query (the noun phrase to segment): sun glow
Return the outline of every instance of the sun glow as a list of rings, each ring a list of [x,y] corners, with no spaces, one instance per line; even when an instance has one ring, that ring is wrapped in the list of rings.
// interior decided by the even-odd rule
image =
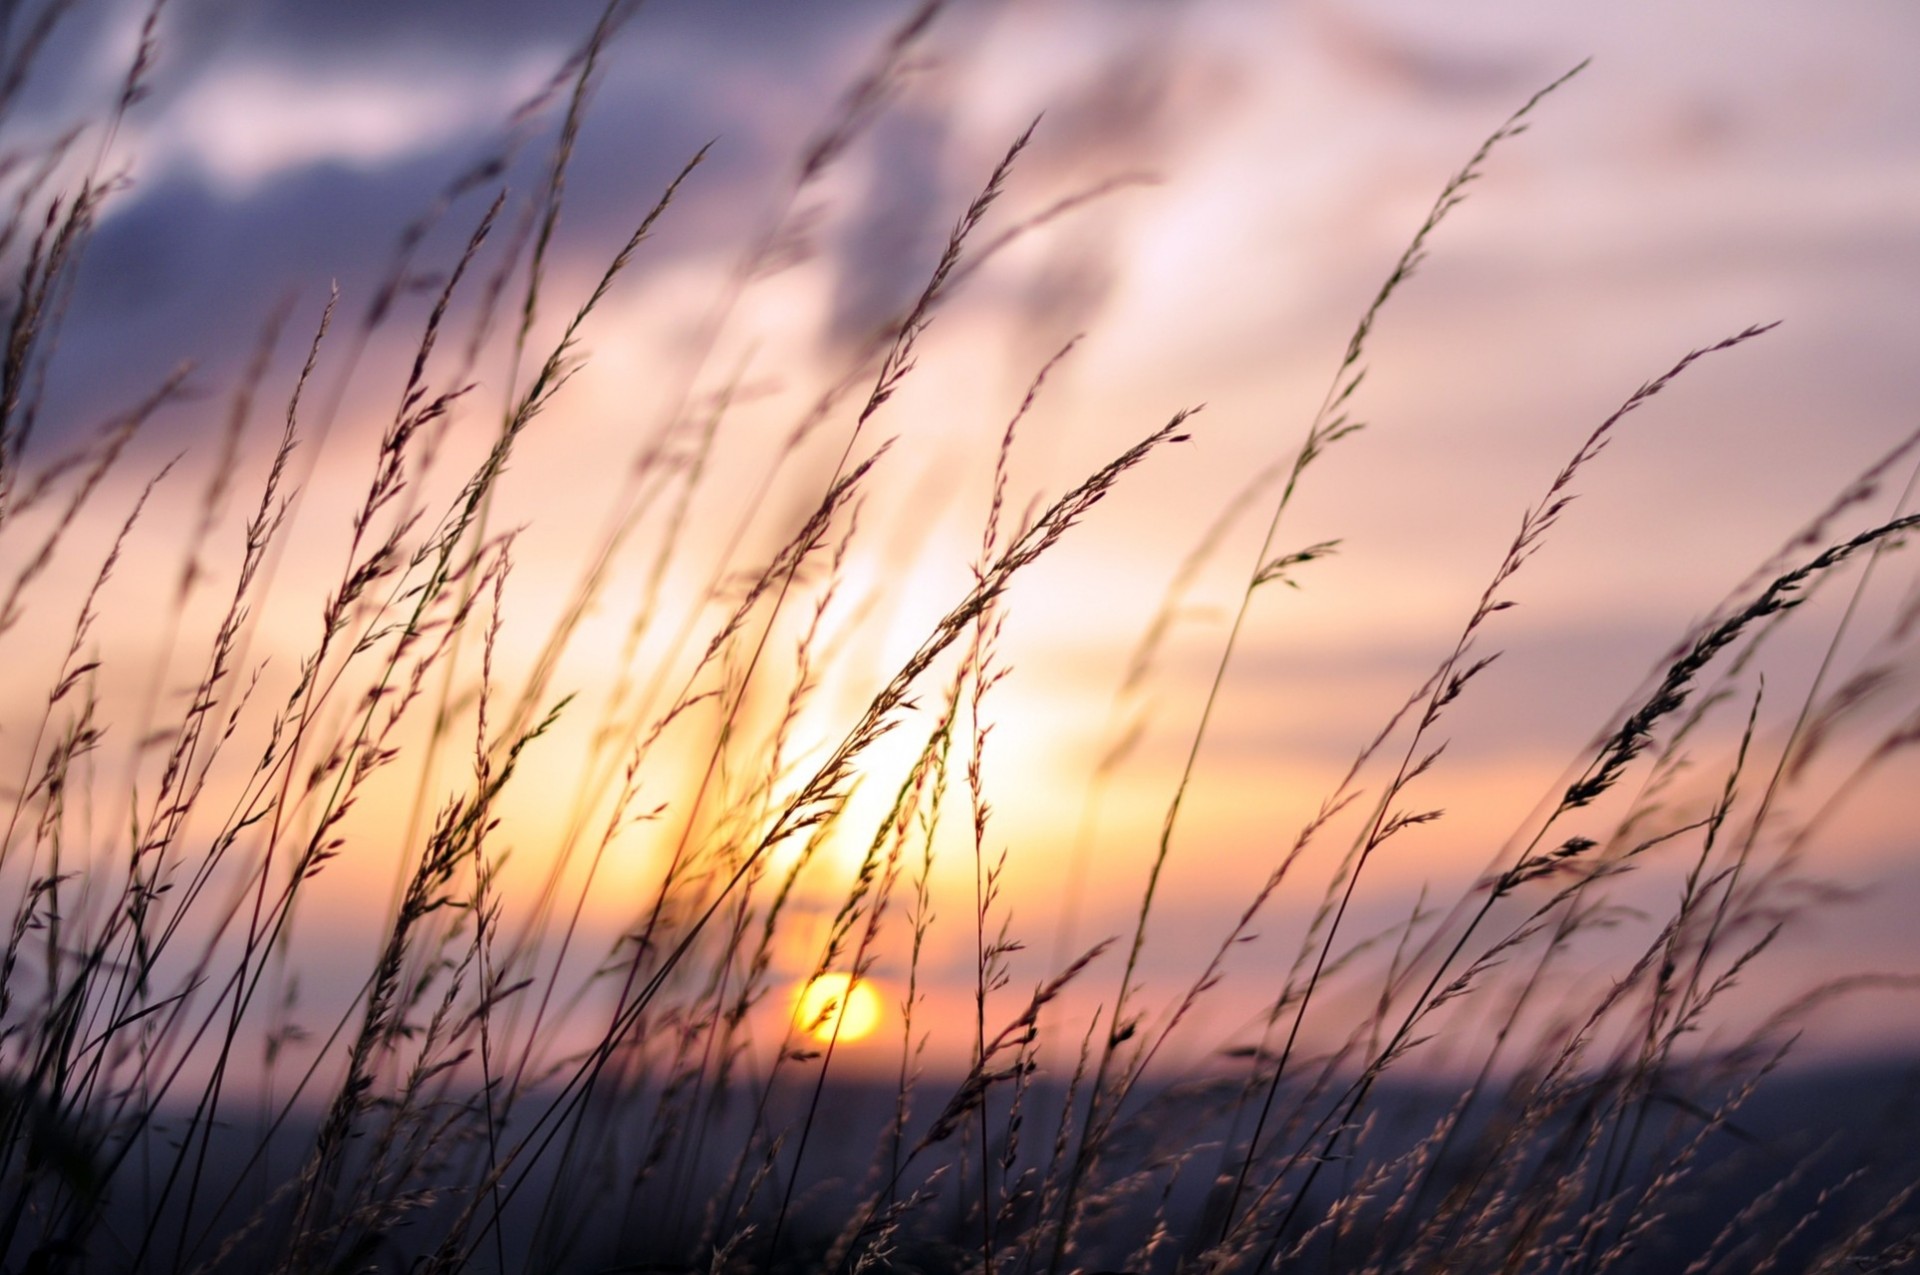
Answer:
[[[871,1035],[879,1026],[884,1013],[881,999],[870,983],[864,980],[855,980],[845,973],[825,973],[805,984],[795,997],[794,1021],[797,1027],[820,1042],[856,1041]]]

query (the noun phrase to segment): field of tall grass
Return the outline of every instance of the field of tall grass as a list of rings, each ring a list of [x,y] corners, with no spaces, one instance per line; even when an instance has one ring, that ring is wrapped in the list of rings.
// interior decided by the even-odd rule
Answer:
[[[1855,990],[1904,987],[1905,971],[1866,970],[1808,993],[1775,973],[1779,935],[1844,900],[1820,859],[1838,815],[1912,759],[1915,593],[1898,583],[1920,433],[1878,457],[1701,614],[1550,791],[1507,803],[1521,821],[1467,887],[1381,924],[1370,891],[1401,842],[1462,813],[1447,787],[1449,733],[1501,653],[1501,623],[1614,439],[1700,362],[1759,357],[1774,315],[1670,357],[1515,502],[1528,511],[1395,713],[1351,726],[1358,750],[1301,826],[1274,833],[1253,880],[1172,963],[1155,946],[1170,863],[1233,853],[1203,843],[1207,746],[1240,691],[1235,660],[1277,593],[1339,593],[1338,546],[1297,538],[1294,503],[1361,429],[1372,340],[1479,178],[1580,83],[1574,68],[1472,142],[1377,288],[1292,436],[1191,525],[1156,527],[1186,558],[1138,586],[1160,599],[1110,700],[1086,706],[1106,751],[1055,804],[1080,819],[1078,843],[1014,827],[995,788],[1023,583],[1103,525],[1095,511],[1207,428],[1198,405],[1131,422],[1078,482],[1030,496],[1019,459],[1078,343],[1030,351],[1027,387],[969,436],[978,536],[930,625],[892,641],[885,547],[923,535],[888,455],[948,307],[1025,242],[1123,191],[1123,173],[1038,205],[1018,194],[1023,158],[1048,121],[1010,137],[904,309],[837,351],[819,396],[797,404],[729,351],[728,324],[804,256],[810,210],[913,72],[942,5],[909,9],[792,161],[782,202],[680,332],[685,377],[624,387],[623,454],[544,450],[603,321],[711,158],[695,152],[585,282],[555,268],[578,138],[632,6],[616,2],[561,69],[429,207],[394,210],[390,268],[372,290],[263,301],[231,384],[183,368],[101,421],[64,420],[46,387],[87,380],[60,348],[92,239],[124,193],[113,144],[169,65],[164,5],[152,5],[117,93],[89,127],[4,151],[6,336],[0,371],[0,667],[5,669],[0,850],[0,1269],[24,1271],[1883,1271],[1907,1265],[1920,1242],[1909,1094],[1875,1071],[1838,1097],[1782,1078],[1808,1014]],[[1170,670],[1171,637],[1221,572],[1237,580],[1197,681]],[[70,5],[10,15],[1,114]],[[518,565],[543,516],[581,528],[562,574]],[[1143,863],[1104,850],[1120,795],[1154,809]],[[1121,874],[1138,909],[1110,934],[1080,896]],[[1050,858],[1056,899],[1008,893],[1020,857]],[[1803,676],[1767,678],[1785,645],[1828,654]],[[351,426],[381,403],[377,437]]]

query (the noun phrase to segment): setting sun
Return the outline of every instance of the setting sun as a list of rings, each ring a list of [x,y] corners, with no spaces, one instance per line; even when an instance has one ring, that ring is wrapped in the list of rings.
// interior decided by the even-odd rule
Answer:
[[[800,1029],[820,1041],[856,1041],[871,1035],[879,1025],[883,1014],[882,1000],[866,980],[855,981],[845,973],[826,973],[815,978],[802,988],[795,1000],[795,1022]]]

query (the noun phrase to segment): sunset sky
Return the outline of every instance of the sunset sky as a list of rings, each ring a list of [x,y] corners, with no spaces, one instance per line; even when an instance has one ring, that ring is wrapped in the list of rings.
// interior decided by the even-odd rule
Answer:
[[[492,517],[517,532],[499,643],[503,686],[523,677],[622,503],[645,440],[731,385],[735,395],[664,590],[669,605],[765,560],[813,509],[851,434],[849,402],[761,489],[786,431],[921,289],[955,220],[1022,128],[1040,122],[974,246],[1073,194],[1114,187],[995,253],[934,318],[913,373],[853,446],[862,458],[888,440],[844,563],[834,661],[798,720],[796,751],[826,746],[969,584],[1002,431],[1038,369],[1077,333],[1013,445],[1007,519],[1055,496],[1188,407],[1192,439],[1154,455],[1010,593],[985,755],[990,847],[1009,856],[1001,907],[1022,942],[1006,1007],[1080,946],[1131,931],[1157,834],[1274,498],[1270,485],[1205,563],[1145,689],[1117,699],[1130,655],[1184,559],[1250,478],[1297,451],[1358,320],[1448,177],[1534,91],[1591,57],[1489,160],[1371,336],[1354,413],[1367,423],[1308,469],[1275,547],[1340,546],[1255,595],[1175,838],[1145,952],[1156,1005],[1191,976],[1351,761],[1448,652],[1528,510],[1587,435],[1636,388],[1693,350],[1762,322],[1778,329],[1704,361],[1623,423],[1477,648],[1503,652],[1447,715],[1447,750],[1409,802],[1447,814],[1390,842],[1355,896],[1352,941],[1458,898],[1656,675],[1665,655],[1864,471],[1920,427],[1920,10],[1904,0],[1591,5],[1219,0],[956,0],[909,51],[883,110],[824,174],[795,192],[798,156],[912,8],[896,2],[653,2],[612,37],[571,166],[533,349],[542,349],[658,194],[701,145],[713,147],[583,333],[586,366],[521,444]],[[199,670],[135,617],[167,603],[236,384],[278,307],[291,315],[236,472],[242,493],[263,474],[282,405],[332,283],[341,313],[308,420],[339,407],[296,456],[305,492],[250,654],[284,676],[309,641],[382,425],[401,389],[430,291],[417,289],[356,356],[357,333],[406,227],[483,154],[591,31],[599,3],[175,0],[162,12],[151,92],[110,138],[88,133],[74,155],[124,169],[70,303],[33,453],[45,461],[192,359],[203,397],[160,416],[90,510],[72,562],[104,547],[149,476],[176,453],[99,627],[110,701],[137,707],[165,657],[162,702]],[[1912,785],[1895,766],[1858,790],[1809,851],[1808,872],[1863,891],[1791,928],[1752,993],[1762,1007],[1839,974],[1920,969]],[[1809,816],[1915,701],[1913,639],[1878,646],[1915,577],[1901,554],[1881,560],[1824,685],[1882,663],[1895,675],[1824,760],[1779,798],[1783,828]],[[80,6],[13,108],[11,142],[50,138],[105,111],[136,45],[143,4]],[[1285,886],[1184,1039],[1183,1065],[1239,1039],[1274,993],[1352,828],[1344,827]],[[604,696],[664,526],[643,521],[544,698]],[[1768,647],[1757,752],[1771,768],[1859,574],[1841,578]],[[588,756],[591,707],[530,755],[502,834],[531,880]],[[936,1015],[971,1015],[973,863],[961,838],[943,850],[927,987]],[[395,870],[372,849],[333,868],[300,935],[317,952],[363,921]],[[1828,1011],[1821,1048],[1920,1043],[1911,999],[1875,992]],[[631,921],[665,854],[642,834],[596,885],[588,918],[603,944]],[[488,335],[451,454],[478,456],[506,400],[511,313]],[[522,124],[502,238],[541,189],[565,96]],[[1757,678],[1710,724],[1677,808],[1717,796]],[[458,201],[421,248],[420,269],[444,270],[487,203],[484,191]],[[878,819],[918,736],[888,737],[859,808]],[[62,645],[87,566],[47,584],[53,622],[8,640]],[[1828,537],[1892,518],[1913,457]],[[695,763],[669,751],[652,795],[668,828]],[[1146,730],[1088,813],[1096,761],[1136,719]],[[823,867],[803,905],[824,916],[863,834]],[[1653,870],[1621,898],[1657,913],[1677,880]],[[26,677],[3,690],[10,720],[39,707],[45,683]],[[1112,955],[1086,975],[1081,1008],[1112,999]],[[743,262],[770,235],[792,253],[742,283]],[[209,558],[226,564],[249,496],[239,495]],[[893,1004],[905,959],[891,947],[873,973]],[[811,958],[798,934],[781,974],[798,979]],[[404,783],[380,818],[404,817]]]

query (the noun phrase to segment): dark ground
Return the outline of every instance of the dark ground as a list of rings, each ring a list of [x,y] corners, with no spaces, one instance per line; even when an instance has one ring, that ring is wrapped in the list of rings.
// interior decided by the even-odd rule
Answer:
[[[1677,1275],[1720,1235],[1728,1272],[1754,1271],[1771,1255],[1781,1272],[1799,1271],[1891,1201],[1896,1203],[1870,1242],[1840,1255],[1839,1271],[1920,1270],[1912,1244],[1920,1210],[1897,1199],[1920,1182],[1920,1061],[1877,1060],[1774,1075],[1722,1126],[1707,1126],[1705,1103],[1656,1086],[1623,1184],[1632,1193],[1671,1163],[1655,1149],[1663,1137],[1699,1143],[1693,1171],[1659,1192],[1659,1220],[1633,1242],[1612,1271]],[[537,1169],[507,1200],[500,1237],[489,1235],[471,1252],[469,1269],[593,1272],[707,1269],[711,1254],[696,1243],[703,1217],[725,1208],[727,1177],[754,1112],[736,1100],[708,1120],[701,1143],[646,1164],[652,1135],[641,1120],[597,1112],[585,1127],[608,1134],[598,1145],[576,1145],[566,1173]],[[291,1182],[313,1137],[313,1120],[282,1127],[259,1157],[260,1125],[237,1113],[212,1139],[191,1216],[182,1206],[186,1181],[178,1182],[150,1227],[179,1125],[173,1121],[129,1160],[102,1212],[83,1228],[78,1271],[267,1270],[279,1259],[275,1232],[288,1217]],[[828,1085],[796,1176],[797,1134],[789,1132],[775,1169],[762,1183],[739,1270],[768,1269],[774,1215],[795,1179],[776,1268],[813,1270],[871,1186],[870,1170],[891,1148],[873,1132],[886,1127],[894,1096],[885,1084]],[[1183,1238],[1202,1227],[1225,1124],[1215,1112],[1223,1085],[1169,1085],[1144,1100],[1120,1145],[1133,1168],[1191,1154],[1179,1177],[1154,1176],[1135,1202],[1098,1215],[1069,1266],[1121,1270],[1162,1203],[1174,1238],[1154,1268],[1174,1270]],[[1459,1091],[1401,1080],[1376,1091],[1377,1118],[1359,1157],[1329,1161],[1293,1225],[1296,1235],[1318,1217],[1331,1193],[1360,1178],[1366,1161],[1411,1148],[1457,1100]],[[429,1252],[462,1198],[444,1191],[362,1246],[342,1240],[322,1269],[408,1271]],[[921,1210],[894,1250],[894,1270],[977,1269],[977,1222],[963,1222],[951,1181],[944,1196]],[[1339,1272],[1363,1267],[1357,1247],[1395,1243],[1400,1228],[1378,1224],[1395,1199],[1390,1193],[1371,1203],[1342,1246],[1314,1243],[1288,1269]],[[1406,1212],[1421,1215],[1450,1186],[1470,1182],[1487,1168],[1475,1144],[1498,1120],[1476,1111],[1468,1116],[1433,1187]],[[1019,1163],[1042,1160],[1052,1143],[1059,1089],[1036,1084],[1027,1096]],[[55,1249],[34,1266],[30,1243],[15,1242],[5,1270],[63,1269]],[[771,1123],[781,1128],[804,1111],[811,1085],[780,1095]],[[945,1088],[929,1080],[914,1131],[924,1131]],[[1567,1251],[1553,1270],[1588,1271],[1596,1254]],[[346,1181],[378,1140],[370,1131],[357,1139]],[[1540,1139],[1536,1154],[1578,1122],[1577,1114]],[[444,1167],[442,1182],[462,1181],[465,1162],[457,1158]],[[1453,1269],[1500,1268],[1484,1256]],[[996,1100],[993,1126],[1004,1129],[1004,1102]]]

